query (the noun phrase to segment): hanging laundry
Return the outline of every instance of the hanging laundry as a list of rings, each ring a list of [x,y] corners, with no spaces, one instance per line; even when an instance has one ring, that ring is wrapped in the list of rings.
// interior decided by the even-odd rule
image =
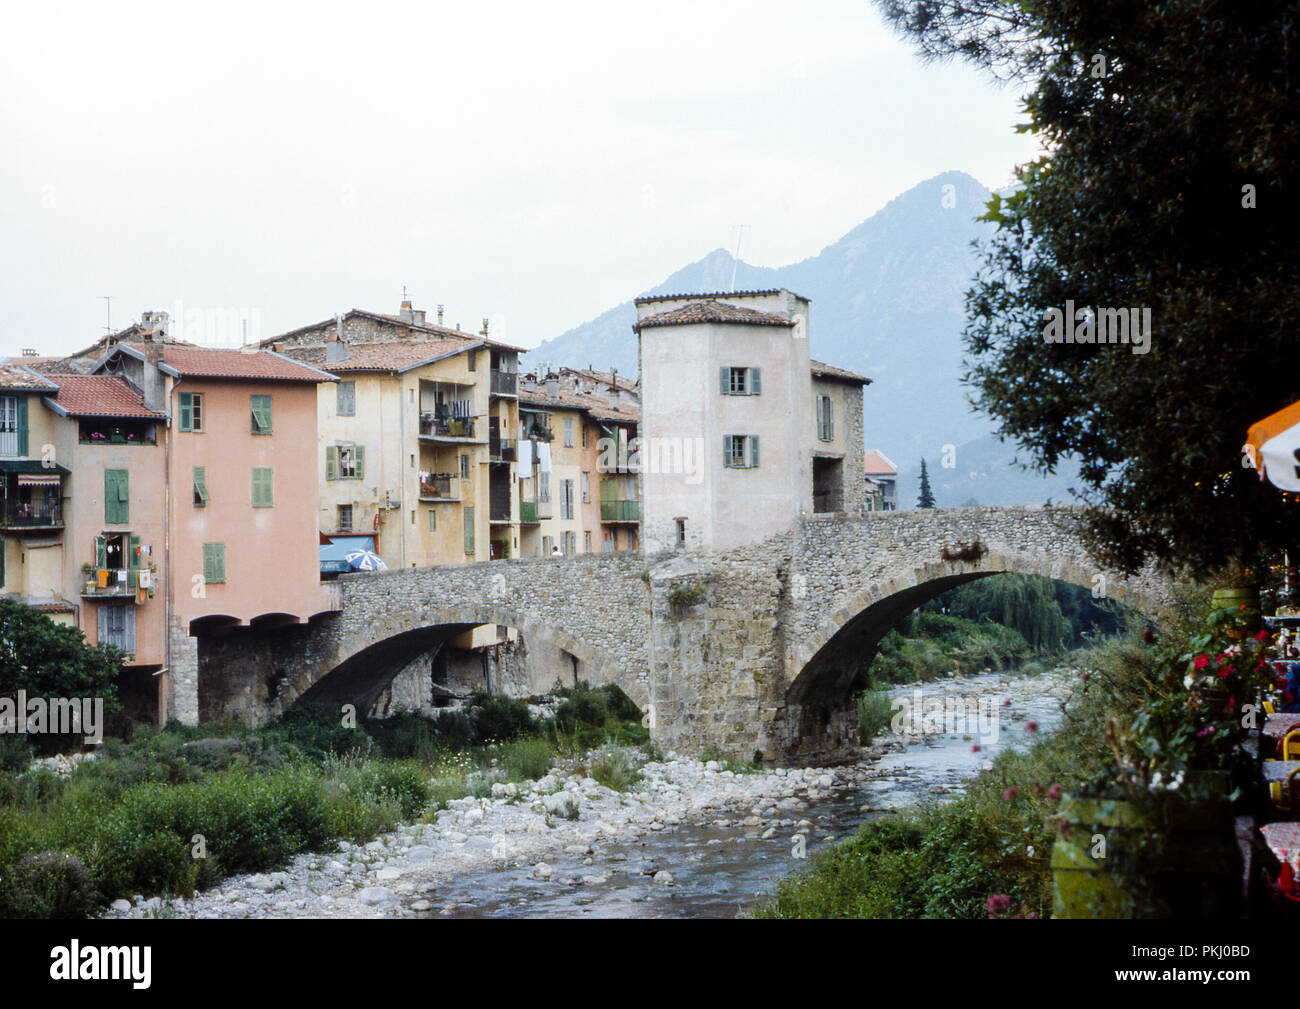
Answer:
[[[539,468],[542,472],[547,473],[551,472],[551,447],[549,443],[542,441],[537,443],[538,463]]]
[[[533,440],[520,440],[518,444],[518,475],[520,479],[527,479],[532,477],[533,461]]]

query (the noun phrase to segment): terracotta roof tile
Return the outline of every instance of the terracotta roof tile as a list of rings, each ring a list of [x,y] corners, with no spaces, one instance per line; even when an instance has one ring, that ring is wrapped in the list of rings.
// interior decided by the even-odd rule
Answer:
[[[540,390],[520,387],[518,395],[521,407],[534,406],[541,408],[578,410],[588,413],[593,419],[612,422],[637,423],[639,419],[639,412],[636,408],[625,405],[614,406],[595,396],[568,391],[552,396]]]
[[[811,361],[811,373],[813,377],[824,378],[862,384],[870,384],[872,380],[849,370],[816,361]]]
[[[20,364],[12,363],[0,364],[0,388],[15,390],[27,390],[39,392],[52,392],[58,388],[55,384]]]
[[[167,345],[162,352],[162,363],[189,377],[250,379],[266,381],[307,382],[317,383],[328,380],[321,372],[277,354],[262,350],[231,350],[182,347]]]
[[[148,409],[145,405],[141,394],[122,378],[108,375],[67,375],[60,377],[57,396],[48,399],[69,414],[75,416],[131,417],[152,418],[162,415]]]
[[[754,325],[794,327],[794,321],[779,314],[758,311],[724,302],[706,300],[691,303],[676,309],[643,318],[632,328],[637,331],[644,328],[701,323],[734,323]]]

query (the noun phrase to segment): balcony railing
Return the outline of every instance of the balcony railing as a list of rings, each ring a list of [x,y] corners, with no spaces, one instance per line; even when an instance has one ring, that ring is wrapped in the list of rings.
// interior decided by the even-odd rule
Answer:
[[[601,502],[601,522],[639,522],[639,501],[633,500],[606,500]]]
[[[421,437],[468,439],[474,439],[474,418],[437,418],[428,414],[423,414],[420,419],[419,432]]]
[[[19,442],[18,437],[18,432],[15,430],[0,432],[0,456],[10,457],[18,455]]]
[[[517,395],[517,374],[493,369],[490,376],[490,390],[492,395]]]
[[[26,501],[9,499],[5,501],[0,516],[0,524],[6,527],[21,528],[45,528],[62,527],[61,500],[43,500]]]
[[[87,598],[110,597],[134,597],[139,586],[139,569],[92,569],[85,577],[81,595]]]
[[[520,520],[522,524],[535,524],[539,522],[538,505],[536,501],[521,500],[520,505]]]
[[[489,438],[489,451],[490,459],[495,462],[517,462],[516,440],[501,438]]]
[[[450,474],[434,474],[424,476],[420,483],[419,496],[421,500],[459,500],[459,489],[458,478]]]

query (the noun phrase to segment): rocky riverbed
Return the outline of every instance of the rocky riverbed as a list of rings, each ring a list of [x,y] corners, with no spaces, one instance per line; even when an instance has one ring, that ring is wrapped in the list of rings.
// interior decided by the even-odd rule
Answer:
[[[192,899],[117,901],[108,916],[386,918],[494,914],[733,914],[772,880],[799,867],[798,857],[853,830],[862,820],[929,799],[952,797],[1001,747],[1023,743],[1033,730],[1050,730],[1075,677],[1066,669],[1034,677],[998,674],[923,684],[926,697],[986,697],[998,714],[997,741],[982,742],[977,730],[884,735],[852,766],[735,772],[714,761],[671,759],[644,764],[640,783],[627,793],[607,789],[574,767],[558,769],[537,782],[494,784],[491,797],[456,799],[428,823],[410,824],[365,845],[340,844],[337,851],[296,857],[282,872],[234,877]],[[915,686],[893,691],[912,701]]]

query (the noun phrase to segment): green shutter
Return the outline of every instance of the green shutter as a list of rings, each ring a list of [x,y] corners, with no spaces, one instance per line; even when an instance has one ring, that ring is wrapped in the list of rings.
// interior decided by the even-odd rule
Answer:
[[[127,563],[128,569],[135,570],[139,569],[141,559],[139,555],[141,543],[141,539],[139,535],[129,535],[127,545]]]
[[[474,507],[464,507],[464,532],[465,552],[468,554],[474,554],[475,548]]]
[[[759,368],[750,368],[750,381],[751,385],[750,390],[751,394],[758,395],[761,393],[761,377]]]
[[[749,465],[755,468],[759,467],[759,439],[757,435],[751,435],[749,439],[750,456]]]
[[[210,584],[219,584],[226,582],[225,567],[225,543],[203,543],[203,574],[204,582]]]
[[[724,395],[728,394],[730,390],[729,385],[729,368],[725,366],[720,368],[720,393]]]
[[[179,427],[180,431],[187,432],[192,431],[193,427],[193,408],[192,393],[184,392],[179,394],[179,410],[180,414]]]
[[[205,467],[193,467],[193,496],[198,499],[199,506],[206,505],[209,499],[209,495],[206,486],[206,471]]]
[[[24,395],[18,395],[16,404],[17,416],[17,455],[24,456],[28,455],[29,432],[28,405],[28,397]]]
[[[364,476],[364,446],[359,444],[354,447],[354,479],[361,480]]]
[[[109,470],[105,469],[105,522],[109,524],[123,524],[129,522],[129,491],[128,472],[124,470]]]
[[[272,430],[271,411],[271,395],[251,395],[250,400],[251,404],[252,422],[251,431],[255,434],[270,434]]]
[[[338,465],[338,450],[337,446],[327,446],[326,451],[326,480],[331,481],[337,479]]]
[[[825,397],[818,396],[816,402],[816,413],[817,435],[819,439],[825,440]]]
[[[727,467],[731,465],[729,448],[730,449],[731,435],[723,435],[723,466]]]
[[[252,507],[273,507],[273,470],[269,467],[254,467],[252,470],[251,485]]]
[[[102,536],[95,537],[95,547],[96,569],[107,569],[106,542],[106,538]]]

